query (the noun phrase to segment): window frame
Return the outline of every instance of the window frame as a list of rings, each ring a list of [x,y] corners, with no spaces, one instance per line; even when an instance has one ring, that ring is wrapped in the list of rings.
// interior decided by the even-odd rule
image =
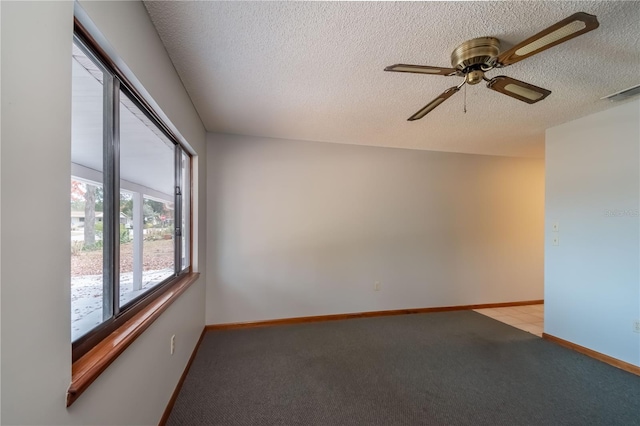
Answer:
[[[104,51],[75,16],[73,41],[104,73],[103,85],[105,94],[103,114],[103,145],[104,153],[103,166],[104,212],[103,217],[105,234],[103,252],[105,268],[103,290],[111,290],[103,293],[103,308],[108,305],[111,313],[111,317],[72,342],[72,354],[73,370],[86,365],[91,353],[113,335],[120,334],[125,326],[130,328],[131,322],[142,316],[149,316],[148,309],[153,309],[151,321],[162,311],[198,277],[193,272],[193,157],[162,119]],[[142,111],[174,145],[174,194],[173,199],[175,211],[174,218],[174,274],[162,281],[140,296],[120,306],[119,295],[119,276],[120,272],[119,257],[119,212],[118,206],[120,194],[119,157],[119,108],[121,92]],[[185,218],[188,225],[188,267],[182,268],[182,222],[178,209],[182,211],[182,195],[189,193],[189,217]],[[189,157],[189,188],[182,188],[182,171],[181,162],[183,153]],[[67,406],[80,395],[74,385],[75,374],[72,374],[72,383],[67,396]],[[107,365],[125,348],[121,349]],[[149,323],[140,328],[147,328]]]

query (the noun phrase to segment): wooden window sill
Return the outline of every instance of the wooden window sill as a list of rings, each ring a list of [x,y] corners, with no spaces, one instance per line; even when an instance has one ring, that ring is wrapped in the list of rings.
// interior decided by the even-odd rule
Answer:
[[[104,339],[79,359],[72,364],[72,380],[67,392],[67,407],[71,405],[123,351],[141,335],[188,287],[198,279],[200,273],[189,273],[174,283],[170,289],[156,299]]]

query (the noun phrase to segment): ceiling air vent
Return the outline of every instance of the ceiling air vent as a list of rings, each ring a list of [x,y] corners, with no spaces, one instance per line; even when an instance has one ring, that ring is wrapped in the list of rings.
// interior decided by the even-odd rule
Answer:
[[[600,99],[608,99],[613,102],[617,101],[621,101],[632,97],[640,94],[640,84],[635,86],[619,91],[609,95]]]

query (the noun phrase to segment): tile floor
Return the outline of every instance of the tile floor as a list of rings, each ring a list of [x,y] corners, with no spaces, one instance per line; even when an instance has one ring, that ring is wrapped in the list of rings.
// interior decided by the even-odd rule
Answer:
[[[496,308],[478,309],[474,311],[533,334],[542,337],[544,322],[544,304],[537,304],[535,305],[528,305],[508,307]]]

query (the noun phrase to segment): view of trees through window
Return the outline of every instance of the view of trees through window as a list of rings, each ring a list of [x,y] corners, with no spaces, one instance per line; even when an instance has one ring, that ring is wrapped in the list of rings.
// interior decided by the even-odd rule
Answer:
[[[72,177],[71,182],[71,230],[72,260],[71,264],[72,288],[72,320],[74,336],[79,337],[79,333],[100,324],[103,320],[102,316],[103,256],[103,202],[104,191],[102,185]],[[135,287],[133,276],[134,231],[132,222],[133,214],[133,194],[121,190],[120,199],[120,304],[124,305],[145,290],[174,273],[174,256],[173,227],[174,215],[173,202],[159,201],[144,197],[143,210],[143,267],[141,285]]]

